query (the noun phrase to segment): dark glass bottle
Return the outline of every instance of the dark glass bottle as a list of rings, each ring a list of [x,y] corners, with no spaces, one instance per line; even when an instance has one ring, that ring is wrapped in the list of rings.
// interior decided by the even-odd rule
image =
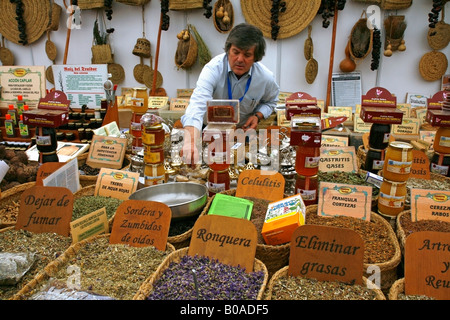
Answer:
[[[382,150],[380,149],[386,149],[389,143],[390,134],[391,130],[391,125],[387,124],[373,123],[370,130],[369,137],[369,148]]]

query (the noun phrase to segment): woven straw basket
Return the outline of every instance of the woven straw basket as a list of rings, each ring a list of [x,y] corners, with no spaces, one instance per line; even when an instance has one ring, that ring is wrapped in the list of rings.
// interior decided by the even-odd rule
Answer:
[[[165,270],[169,267],[171,263],[176,263],[180,262],[181,258],[187,255],[189,248],[184,248],[175,251],[168,255],[153,274],[148,278],[144,282],[139,289],[133,300],[145,300],[153,290],[153,286],[162,275]],[[264,271],[264,279],[260,289],[257,296],[257,300],[262,300],[263,296],[269,277],[266,266],[259,260],[255,258],[253,272]]]
[[[197,43],[192,34],[190,34],[189,41],[189,48],[187,54],[186,59],[180,64],[175,61],[177,68],[186,69],[188,69],[194,65],[197,60],[198,54],[198,47]],[[180,40],[178,41],[182,41],[184,40]]]
[[[149,0],[116,0],[117,2],[122,3],[128,5],[137,6],[141,6],[145,5],[151,1]]]
[[[24,191],[34,186],[35,186],[36,182],[29,182],[17,186],[7,190],[1,194],[0,203],[0,210],[2,210],[9,206],[16,206],[18,211],[19,206],[18,205],[20,201],[21,196]],[[16,221],[2,221],[0,216],[0,229],[7,227],[14,226]],[[16,217],[17,219],[17,214]]]
[[[53,276],[63,268],[66,268],[68,263],[86,244],[93,243],[101,238],[109,237],[111,234],[103,234],[101,235],[93,236],[89,238],[73,244],[61,255],[50,263],[32,280],[25,285],[18,293],[13,296],[12,300],[24,300],[31,295],[33,291],[39,287],[44,284]],[[166,251],[170,252],[174,252],[175,248],[168,243],[167,243],[166,247]]]
[[[350,56],[355,62],[359,60],[361,60],[367,57],[371,51],[372,50],[373,40],[373,30],[370,30],[367,26],[367,18],[360,18],[355,24],[352,29],[351,32],[350,37],[349,52]],[[369,36],[368,43],[367,48],[364,49],[367,50],[363,53],[356,53],[355,50],[354,46],[356,45],[355,40],[353,38],[359,28],[359,30],[364,30],[367,32],[364,34]]]
[[[399,293],[400,294],[405,292],[405,279],[403,278],[396,280],[389,290],[388,297],[389,300],[398,300]]]
[[[257,244],[256,251],[256,258],[260,260],[264,263],[268,270],[270,276],[277,271],[289,263],[290,243],[285,243],[287,244],[275,245]],[[236,189],[232,189],[220,192],[222,194],[233,196],[235,197]],[[213,196],[207,204],[210,205],[214,197]]]
[[[91,185],[95,185],[97,181],[98,175],[81,175],[79,176],[81,187],[86,187]],[[128,154],[124,157],[123,164],[123,168],[120,169],[122,170],[126,170],[130,167],[131,163],[131,158]],[[86,163],[86,160],[88,156],[88,152],[86,152],[77,157],[79,167]]]
[[[151,54],[151,44],[149,40],[145,38],[138,38],[132,52],[135,55],[144,58],[150,58]]]
[[[93,45],[91,48],[92,56],[91,63],[94,64],[103,64],[114,63],[111,46],[108,44],[104,44],[100,45]]]
[[[397,10],[409,8],[412,4],[412,0],[381,0],[381,8],[385,10]]]
[[[380,272],[380,277],[381,281],[380,285],[382,291],[388,290],[392,284],[397,278],[397,267],[401,261],[401,252],[397,237],[393,229],[387,220],[380,215],[372,211],[371,216],[371,223],[375,223],[380,225],[388,231],[389,239],[395,247],[395,252],[393,257],[389,260],[374,264],[364,263],[364,270],[368,270],[369,267],[374,266],[379,268]],[[307,207],[306,214],[317,214],[318,205],[311,205]],[[364,276],[368,277],[372,276],[364,271]],[[331,216],[329,219],[333,219]]]
[[[213,10],[213,19],[214,25],[217,31],[221,33],[228,33],[232,28],[234,24],[234,10],[232,4],[229,0],[218,0],[215,4]],[[217,11],[220,7],[223,7],[225,12],[227,12],[230,19],[230,22],[227,24],[223,23],[216,15]]]
[[[447,69],[448,65],[448,61],[446,56],[444,53],[437,51],[430,51],[432,52],[425,53],[420,60],[419,65],[419,70],[421,75],[424,80],[429,81],[435,81],[440,80],[445,73]]]
[[[104,0],[78,0],[78,7],[83,10],[90,9],[94,9],[103,8],[104,6]]]
[[[266,289],[265,296],[265,300],[271,300],[273,292],[273,288],[276,282],[279,278],[288,277],[289,266],[286,266],[279,270],[271,277]],[[376,297],[375,300],[386,300],[386,298],[383,292],[379,289],[371,289],[376,293]],[[363,276],[363,284],[367,283],[367,279]]]
[[[431,48],[435,50],[441,50],[447,47],[450,41],[450,24],[448,24],[441,20],[436,24],[435,28],[429,28],[429,30],[427,36],[428,43]]]
[[[196,9],[203,8],[203,0],[170,0],[169,3],[169,9],[172,10],[183,10]]]

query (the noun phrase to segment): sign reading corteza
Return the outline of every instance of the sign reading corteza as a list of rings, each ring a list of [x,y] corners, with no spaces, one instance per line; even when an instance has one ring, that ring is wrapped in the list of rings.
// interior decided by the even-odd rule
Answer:
[[[224,264],[245,268],[246,272],[252,272],[254,267],[257,242],[257,233],[255,225],[251,221],[243,219],[218,215],[206,215],[198,218],[194,226],[188,251],[188,255],[193,256],[197,255],[216,259]]]
[[[73,209],[73,194],[69,189],[62,187],[34,186],[24,191],[21,196],[20,200],[19,213],[15,227],[16,231],[22,229],[37,233],[43,233],[50,232],[59,234],[65,236],[69,236],[70,230],[70,223],[72,219]]]
[[[288,275],[299,276],[306,278],[312,278],[321,281],[337,281],[350,284],[362,284],[363,277],[364,242],[358,233],[350,229],[334,227],[313,225],[304,225],[297,228],[294,232],[291,239]]]

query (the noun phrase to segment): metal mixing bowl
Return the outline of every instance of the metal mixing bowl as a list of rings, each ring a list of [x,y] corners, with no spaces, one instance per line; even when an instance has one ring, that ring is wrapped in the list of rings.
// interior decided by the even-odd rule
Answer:
[[[172,219],[176,219],[192,217],[199,214],[206,204],[208,196],[208,190],[206,186],[197,183],[187,182],[175,182],[173,183],[168,183],[146,187],[138,190],[130,195],[129,199],[134,200],[144,200],[162,202],[169,206],[172,212]]]

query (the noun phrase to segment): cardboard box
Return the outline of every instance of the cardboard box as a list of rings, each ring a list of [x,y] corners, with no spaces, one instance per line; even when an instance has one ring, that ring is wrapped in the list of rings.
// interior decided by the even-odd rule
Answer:
[[[403,116],[403,112],[397,108],[385,107],[378,107],[380,108],[362,106],[360,116],[363,121],[367,123],[395,124],[402,124]]]
[[[321,131],[307,131],[291,130],[290,143],[291,146],[317,147],[321,146],[322,135]]]
[[[450,111],[444,110],[440,110],[428,109],[426,116],[426,120],[431,126],[438,127],[450,127]]]
[[[276,245],[290,242],[293,232],[300,226],[305,224],[306,207],[300,194],[291,196],[278,201],[269,203],[265,219],[262,230],[262,235],[267,245]]]

